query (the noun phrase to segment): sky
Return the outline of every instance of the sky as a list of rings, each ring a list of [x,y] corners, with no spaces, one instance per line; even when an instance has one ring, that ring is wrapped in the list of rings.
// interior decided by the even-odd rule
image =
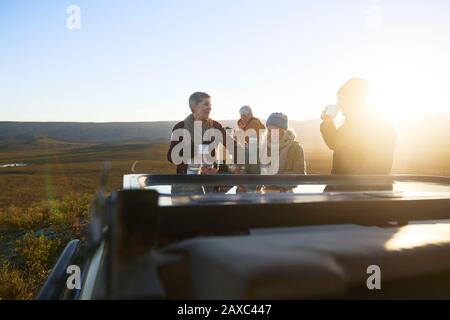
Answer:
[[[319,0],[315,1],[285,0],[236,0],[134,1],[78,0],[64,1],[0,0],[0,121],[79,121],[86,122],[183,120],[188,114],[188,96],[195,91],[204,91],[212,96],[212,119],[236,119],[241,105],[251,105],[255,115],[264,119],[272,112],[283,112],[291,119],[317,119],[325,106],[336,102],[335,93],[348,78],[357,76],[366,79],[371,87],[371,101],[374,107],[392,118],[423,113],[450,113],[450,0],[410,1]],[[79,8],[79,17],[68,9],[72,4]]]

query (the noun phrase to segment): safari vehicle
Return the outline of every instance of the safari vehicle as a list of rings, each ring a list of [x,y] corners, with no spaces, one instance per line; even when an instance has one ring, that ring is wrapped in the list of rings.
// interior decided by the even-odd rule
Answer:
[[[100,190],[93,204],[89,241],[81,248],[78,240],[71,241],[58,260],[38,297],[42,299],[299,299],[402,298],[450,298],[450,178],[442,177],[402,175],[377,176],[301,175],[162,175],[133,174],[124,176],[122,189],[114,191],[106,198]],[[66,271],[70,265],[79,265],[81,272],[81,289],[68,290],[66,283],[69,275]],[[378,284],[371,280],[378,271]]]

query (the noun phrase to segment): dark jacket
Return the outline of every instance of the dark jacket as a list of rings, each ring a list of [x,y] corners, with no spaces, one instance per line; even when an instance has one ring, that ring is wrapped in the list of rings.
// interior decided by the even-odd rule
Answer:
[[[323,139],[329,148],[334,151],[333,156],[332,174],[389,174],[392,167],[396,137],[395,129],[391,123],[377,115],[367,114],[367,115],[352,119],[346,119],[345,124],[337,129],[332,121],[323,121],[320,127]]]
[[[222,125],[219,122],[212,120],[212,127],[221,131],[223,136],[223,144],[228,148],[229,146],[226,145],[226,132]],[[167,154],[167,158],[169,162],[173,163],[171,155],[173,149],[178,143],[182,142],[182,141],[181,137],[179,141],[171,141]],[[187,172],[187,165],[183,163],[176,166],[176,173],[179,174],[186,174]],[[174,127],[172,131],[172,132],[178,129],[184,129],[185,123],[184,125],[184,121],[179,121]],[[194,152],[194,145],[192,140],[191,147],[191,153],[193,156]],[[235,145],[229,147],[234,148],[234,153],[236,156],[237,148],[236,143]],[[202,144],[207,144],[211,143],[211,141],[203,141]],[[214,152],[212,155],[214,156]]]

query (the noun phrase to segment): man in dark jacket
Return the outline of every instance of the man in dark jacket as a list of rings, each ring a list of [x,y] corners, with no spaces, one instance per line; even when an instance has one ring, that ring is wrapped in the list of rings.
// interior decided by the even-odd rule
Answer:
[[[369,88],[367,82],[358,78],[352,78],[341,87],[337,94],[337,105],[342,112],[345,118],[345,123],[337,129],[333,121],[333,117],[329,116],[326,112],[322,113],[322,122],[320,128],[324,140],[327,145],[333,151],[333,157],[332,174],[389,174],[392,166],[396,137],[395,130],[391,123],[379,115],[375,114],[368,106],[368,94]]]
[[[236,156],[237,148],[235,141],[229,138],[228,140],[234,141],[232,146],[227,146],[227,135],[226,131],[220,123],[209,118],[209,115],[211,111],[211,98],[207,93],[201,92],[194,92],[189,99],[189,105],[192,113],[183,121],[176,124],[173,129],[173,132],[178,129],[186,129],[189,133],[191,137],[191,155],[194,155],[194,125],[196,121],[201,122],[202,133],[202,138],[203,140],[203,134],[209,129],[218,129],[222,134],[222,141],[225,146],[233,148],[234,153]],[[168,161],[174,163],[172,156],[172,151],[179,143],[183,143],[183,139],[181,138],[178,140],[171,140],[167,156]],[[184,163],[177,164],[176,171],[177,174],[186,174],[188,165]],[[211,168],[207,173],[212,174],[216,173],[215,169]],[[209,144],[213,141],[205,141],[201,140],[201,144]],[[211,155],[214,156],[214,151]]]

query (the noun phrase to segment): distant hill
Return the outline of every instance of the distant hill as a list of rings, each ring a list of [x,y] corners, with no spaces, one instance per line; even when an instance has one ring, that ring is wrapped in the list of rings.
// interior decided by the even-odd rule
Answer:
[[[19,138],[11,137],[0,141],[0,151],[30,150],[37,149],[44,149],[49,150],[54,149],[63,150],[76,148],[90,146],[90,143],[76,142],[66,141],[54,139],[42,136],[33,136],[25,137],[23,136]]]
[[[169,141],[172,127],[177,123],[174,121],[162,121],[160,122],[122,122],[100,123],[56,122],[0,122],[0,149],[5,148],[11,148],[16,145],[29,146],[36,145],[40,143],[46,143],[44,138],[49,139],[47,142],[51,144],[76,142],[77,143],[94,143],[117,142],[144,141],[154,142]],[[308,120],[304,121],[291,121],[291,125],[298,134],[299,141],[308,145],[313,145],[324,146],[319,131],[319,120]],[[236,121],[233,120],[220,121],[225,126],[236,128]]]
[[[0,122],[0,141],[27,141],[39,137],[46,137],[52,139],[73,142],[87,142],[94,143],[143,140],[155,141],[160,140],[166,140],[170,135],[170,130],[176,122],[124,122],[102,123],[56,122]]]

